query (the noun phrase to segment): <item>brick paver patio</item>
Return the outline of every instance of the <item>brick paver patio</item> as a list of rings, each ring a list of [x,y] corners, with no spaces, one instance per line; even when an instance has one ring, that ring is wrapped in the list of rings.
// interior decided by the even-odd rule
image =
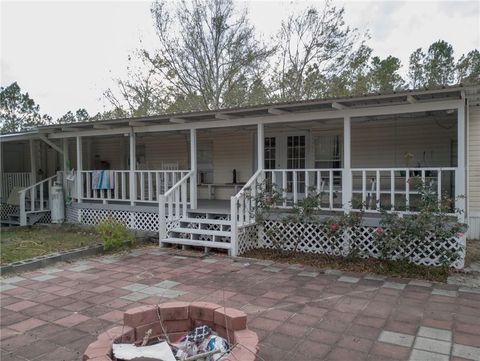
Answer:
[[[199,253],[177,252],[152,248],[139,250],[124,256],[107,256],[43,269],[39,271],[2,279],[1,286],[1,360],[78,360],[88,344],[96,339],[96,335],[120,322],[124,310],[140,305],[175,300],[193,301],[206,300],[244,310],[248,315],[249,327],[258,333],[260,340],[259,360],[343,360],[480,360],[480,289],[469,289],[414,280],[388,279],[377,276],[317,270],[306,267],[243,259],[237,261],[221,256],[200,257]]]

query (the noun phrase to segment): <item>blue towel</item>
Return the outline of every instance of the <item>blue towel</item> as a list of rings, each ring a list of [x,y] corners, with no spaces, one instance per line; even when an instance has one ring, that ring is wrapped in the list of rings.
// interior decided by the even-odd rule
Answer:
[[[114,187],[114,174],[112,171],[106,170],[101,170],[99,171],[93,171],[92,178],[92,189],[113,189]]]

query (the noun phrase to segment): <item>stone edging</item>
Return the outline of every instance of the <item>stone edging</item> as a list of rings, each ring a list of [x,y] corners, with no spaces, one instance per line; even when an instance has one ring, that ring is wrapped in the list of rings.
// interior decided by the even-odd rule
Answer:
[[[101,254],[105,254],[104,248],[102,244],[94,244],[96,245],[87,246],[64,251],[57,252],[42,256],[38,256],[33,258],[14,262],[0,266],[0,274],[2,275],[32,271],[49,266],[55,263],[70,261]],[[136,243],[141,245],[149,242],[145,239],[137,239]],[[128,246],[128,241],[124,241],[124,247]]]

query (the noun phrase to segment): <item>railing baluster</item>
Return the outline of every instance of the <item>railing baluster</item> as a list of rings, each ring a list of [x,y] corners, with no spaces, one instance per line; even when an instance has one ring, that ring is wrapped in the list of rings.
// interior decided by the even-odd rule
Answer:
[[[293,203],[295,206],[298,202],[297,184],[297,171],[293,170],[295,171],[292,171],[293,187]]]
[[[43,184],[40,184],[40,203],[39,207],[40,205],[40,210],[43,211],[44,209],[44,203],[43,205],[44,199],[44,189]]]
[[[181,194],[182,200],[181,198],[182,204],[182,212],[183,218],[186,218],[187,216],[187,183],[185,182],[184,181],[181,185]]]
[[[362,170],[362,207],[367,208],[368,208],[366,204],[367,195],[367,191],[366,186],[367,188],[366,175],[366,171],[364,170]]]
[[[122,200],[127,200],[126,191],[126,175],[129,174],[123,171],[122,170],[121,175],[122,182],[121,184]]]
[[[380,172],[378,169],[376,172],[376,210],[379,211],[381,206],[381,201],[380,196],[381,198],[380,187],[381,187],[380,182]]]
[[[145,198],[145,180],[144,176],[145,176],[144,172],[140,172],[140,199],[142,202]]]
[[[158,197],[161,191],[160,190],[160,174],[159,172],[155,172],[155,186],[156,190],[155,199]]]
[[[329,209],[333,209],[334,208],[333,188],[333,171],[331,170],[329,170]]]
[[[283,203],[283,207],[286,207],[287,205],[287,173],[284,169],[284,171],[282,171],[282,187],[283,187],[282,191]]]
[[[395,209],[395,172],[394,170],[390,170],[390,195],[391,201],[390,199],[391,207],[391,211],[394,211]]]
[[[35,197],[36,193],[35,190],[36,186],[35,186],[33,187],[32,187],[30,191],[31,201],[31,210],[32,212],[35,211]]]
[[[152,172],[148,172],[147,174],[148,180],[148,200],[151,201],[153,200],[153,195],[152,178]]]
[[[406,211],[409,211],[410,203],[410,173],[409,169],[406,169],[406,180],[405,193]]]
[[[306,169],[305,172],[305,180],[304,184],[305,188],[305,197],[308,197],[309,193],[310,182],[309,181],[309,173]]]
[[[245,221],[245,197],[246,196],[242,195],[239,200],[239,226],[243,226],[243,225]]]
[[[119,198],[119,190],[120,176],[119,172],[115,171],[114,172],[114,197],[117,201]]]
[[[316,174],[316,190],[317,194],[320,194],[321,192],[321,171],[317,171]]]
[[[441,206],[442,198],[442,190],[441,192],[442,186],[442,172],[440,168],[437,172],[437,197],[439,205],[440,206]]]

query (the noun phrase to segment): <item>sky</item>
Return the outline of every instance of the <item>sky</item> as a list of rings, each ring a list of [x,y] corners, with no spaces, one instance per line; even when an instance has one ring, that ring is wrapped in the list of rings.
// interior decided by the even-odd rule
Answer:
[[[112,0],[100,1],[10,1],[0,0],[0,43],[0,84],[5,87],[15,81],[39,104],[42,112],[57,118],[69,111],[84,107],[91,115],[109,109],[109,104],[101,98],[103,92],[114,85],[113,79],[126,77],[129,54],[141,47],[153,49],[157,40],[150,12],[151,1],[116,1]],[[374,49],[374,54],[383,57],[390,55],[398,57],[402,61],[404,73],[411,52],[420,47],[426,49],[434,41],[442,39],[452,44],[457,58],[463,53],[480,48],[480,1],[369,1],[339,1],[332,1],[336,6],[345,6],[345,20],[350,26],[371,34],[367,44]],[[264,39],[269,39],[279,27],[281,21],[292,11],[311,5],[322,5],[322,1],[309,1],[249,0],[237,2],[239,6],[247,7],[251,22]]]

